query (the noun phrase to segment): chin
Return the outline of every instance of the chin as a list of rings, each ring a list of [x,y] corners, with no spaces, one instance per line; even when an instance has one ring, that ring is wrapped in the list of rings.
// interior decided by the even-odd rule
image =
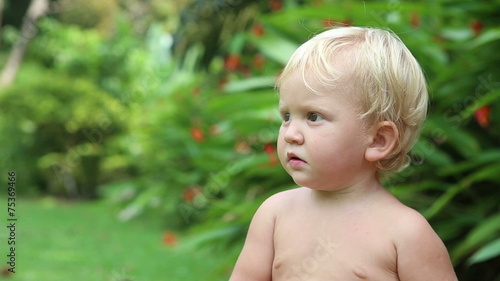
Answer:
[[[318,184],[311,181],[303,180],[301,180],[293,178],[294,181],[298,186],[308,188],[314,190],[323,190]]]

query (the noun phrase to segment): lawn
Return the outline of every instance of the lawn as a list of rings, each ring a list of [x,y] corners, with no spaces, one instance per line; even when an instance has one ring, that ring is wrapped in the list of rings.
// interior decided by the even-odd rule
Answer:
[[[124,223],[116,219],[118,209],[106,201],[86,202],[73,202],[57,200],[52,198],[26,199],[18,198],[16,212],[16,274],[5,275],[5,270],[9,267],[6,263],[9,246],[6,240],[7,231],[1,231],[0,244],[2,260],[0,267],[3,271],[0,280],[27,281],[62,281],[97,280],[102,281],[207,280],[226,280],[230,268],[220,266],[221,260],[207,249],[200,249],[190,252],[182,249],[182,237],[180,245],[167,246],[163,238],[166,230],[162,226],[161,218],[155,217],[142,218]],[[6,211],[0,216],[7,226]]]

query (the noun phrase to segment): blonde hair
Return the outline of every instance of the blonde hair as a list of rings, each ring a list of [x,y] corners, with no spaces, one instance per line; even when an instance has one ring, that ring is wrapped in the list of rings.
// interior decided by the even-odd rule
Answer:
[[[305,77],[312,78],[321,85],[321,89],[335,86],[339,84],[339,79],[347,75],[350,80],[341,80],[350,82],[350,88],[356,99],[361,102],[360,119],[365,120],[368,128],[381,121],[393,121],[399,132],[397,145],[389,155],[376,163],[379,171],[399,171],[409,164],[408,153],[418,138],[421,125],[425,119],[427,111],[428,99],[427,89],[424,75],[419,64],[405,45],[394,33],[383,29],[355,27],[338,27],[323,32],[315,36],[298,48],[291,57],[277,81],[276,86],[279,87],[284,78],[297,69],[301,71],[303,81],[308,89],[315,93],[321,93],[321,91],[313,88]],[[344,69],[340,72],[337,64],[349,65],[348,69]]]

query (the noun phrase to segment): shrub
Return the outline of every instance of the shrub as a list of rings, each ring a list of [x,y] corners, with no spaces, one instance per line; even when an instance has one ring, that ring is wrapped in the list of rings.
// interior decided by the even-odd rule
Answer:
[[[2,170],[17,169],[24,188],[20,192],[35,192],[46,191],[51,194],[90,198],[98,197],[96,187],[99,182],[100,162],[106,154],[106,146],[114,136],[122,131],[124,118],[122,105],[114,100],[109,94],[101,90],[88,80],[73,78],[54,73],[49,70],[36,68],[25,72],[16,83],[0,93],[0,119],[2,135],[10,137],[1,138],[0,153],[2,157]]]

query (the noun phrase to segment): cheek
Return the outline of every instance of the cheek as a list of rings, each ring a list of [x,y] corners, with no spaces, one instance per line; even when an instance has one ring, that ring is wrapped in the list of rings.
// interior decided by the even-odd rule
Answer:
[[[282,164],[285,157],[286,159],[285,142],[282,136],[281,135],[281,130],[278,136],[277,143],[277,151],[278,157],[280,160]]]
[[[317,139],[311,141],[309,146],[310,152],[316,154],[321,159],[325,159],[325,161],[346,161],[350,159],[358,158],[364,155],[364,141],[361,134],[346,127],[346,130],[337,130],[332,133],[326,134]]]

